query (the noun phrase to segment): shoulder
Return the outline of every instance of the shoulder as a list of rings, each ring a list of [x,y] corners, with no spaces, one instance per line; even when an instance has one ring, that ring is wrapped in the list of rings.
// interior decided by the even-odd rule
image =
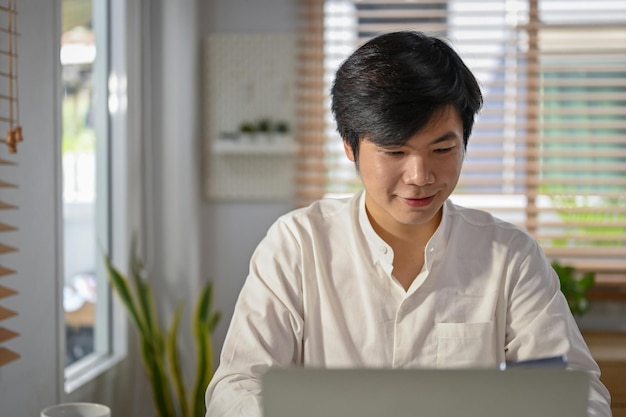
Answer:
[[[478,228],[507,231],[512,233],[516,233],[520,232],[526,234],[526,231],[522,228],[512,223],[501,219],[486,211],[462,206],[456,204],[449,200],[446,203],[446,211],[451,220],[459,225],[471,228]]]
[[[328,248],[331,243],[338,240],[338,234],[348,235],[354,218],[353,212],[358,206],[354,197],[337,199],[324,199],[315,202],[306,207],[295,209],[279,217],[269,228],[265,236],[255,250],[255,258],[288,259],[289,263],[306,253],[311,253],[320,248]]]
[[[510,222],[501,219],[488,212],[481,210],[457,205],[449,200],[446,203],[446,215],[450,225],[450,230],[453,230],[455,235],[474,241],[485,239],[494,242],[501,242],[508,245],[513,243],[527,247],[537,246],[535,239],[523,228]]]
[[[550,263],[543,250],[535,238],[527,231],[521,227],[501,219],[485,211],[459,206],[447,201],[446,206],[447,215],[450,225],[447,229],[449,236],[448,247],[457,254],[465,259],[480,259],[506,276],[509,286],[513,286],[520,282],[533,282],[533,288],[548,284],[554,286],[554,278]]]
[[[280,227],[312,229],[331,227],[335,224],[344,223],[354,216],[358,211],[358,196],[352,196],[341,198],[326,198],[316,201],[305,207],[294,210],[279,217],[273,227]]]

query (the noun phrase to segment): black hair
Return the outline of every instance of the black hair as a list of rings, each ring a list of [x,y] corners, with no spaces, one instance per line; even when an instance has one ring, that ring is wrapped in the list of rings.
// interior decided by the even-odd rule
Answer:
[[[477,80],[455,51],[441,39],[414,31],[405,31],[383,34],[372,39],[360,47],[342,63],[337,72],[331,91],[332,103],[331,108],[337,123],[337,129],[344,141],[348,142],[356,159],[360,140],[364,138],[381,146],[400,146],[426,125],[437,112],[450,105],[457,109],[463,124],[463,139],[465,148],[473,127],[475,116],[482,106],[482,95]]]

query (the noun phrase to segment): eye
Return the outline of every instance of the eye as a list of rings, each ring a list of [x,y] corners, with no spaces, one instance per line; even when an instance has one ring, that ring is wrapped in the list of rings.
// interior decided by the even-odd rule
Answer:
[[[441,148],[435,149],[434,153],[441,153],[439,154],[447,153],[453,150],[455,148],[453,147],[449,147],[445,148]]]

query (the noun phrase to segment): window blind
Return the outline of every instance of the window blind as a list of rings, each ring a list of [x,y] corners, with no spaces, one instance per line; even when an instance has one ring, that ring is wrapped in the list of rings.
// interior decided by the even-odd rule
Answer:
[[[18,163],[10,157],[17,152],[19,142],[23,140],[21,127],[19,124],[17,84],[18,79],[17,62],[18,57],[17,50],[17,15],[16,0],[10,0],[0,5],[0,124],[5,134],[0,140],[7,145],[0,152],[0,170],[6,180],[7,174],[6,169],[11,169]],[[19,333],[6,326],[10,326],[11,318],[17,316],[18,312],[0,305],[0,367],[20,358],[20,354],[6,347],[5,343],[19,336]],[[16,226],[0,221],[0,230],[2,238],[0,245],[0,255],[15,253],[18,249],[11,244],[5,243],[12,240],[8,235],[17,230]],[[14,210],[19,208],[10,201],[12,192],[6,193],[7,189],[17,189],[19,185],[0,179],[0,187],[5,193],[0,203],[0,214],[5,210]],[[4,303],[5,298],[15,296],[18,292],[2,283],[0,287],[0,302]],[[0,279],[13,275],[17,272],[6,266],[6,257],[2,256],[0,267]],[[8,195],[9,199],[5,200]]]
[[[354,48],[377,34],[399,30],[420,30],[448,40],[479,79],[485,102],[469,142],[461,179],[452,199],[460,204],[487,210],[504,219],[524,227],[535,236],[549,256],[596,269],[626,270],[626,2],[619,0],[584,1],[580,0],[470,0],[394,1],[384,0],[340,1],[302,0],[304,22],[300,63],[299,99],[302,149],[298,182],[300,205],[321,197],[351,193],[361,187],[353,165],[346,159],[329,110],[329,91],[336,68]]]

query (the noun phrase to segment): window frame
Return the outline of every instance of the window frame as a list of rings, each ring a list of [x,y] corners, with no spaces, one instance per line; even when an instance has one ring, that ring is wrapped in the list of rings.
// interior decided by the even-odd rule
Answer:
[[[103,241],[98,242],[116,265],[128,265],[128,255],[132,229],[141,234],[143,227],[136,214],[142,207],[142,195],[130,194],[130,187],[140,189],[142,179],[141,172],[131,171],[130,166],[142,167],[142,156],[140,152],[142,117],[141,119],[141,82],[129,90],[128,79],[141,80],[142,55],[137,52],[141,50],[144,11],[139,3],[122,0],[94,0],[94,7],[100,7],[95,13],[106,22],[107,28],[105,39],[107,43],[105,73],[101,93],[106,106],[107,144],[103,151],[107,156],[107,161],[101,165],[105,168],[107,182],[100,185],[108,190],[109,200],[103,211],[108,219],[108,227],[98,231]],[[128,328],[127,317],[123,307],[109,286],[104,266],[100,259],[99,271],[105,279],[101,280],[102,288],[108,295],[106,302],[109,337],[105,344],[106,352],[89,356],[65,369],[62,398],[66,397],[92,381],[98,376],[108,371],[128,356]]]

